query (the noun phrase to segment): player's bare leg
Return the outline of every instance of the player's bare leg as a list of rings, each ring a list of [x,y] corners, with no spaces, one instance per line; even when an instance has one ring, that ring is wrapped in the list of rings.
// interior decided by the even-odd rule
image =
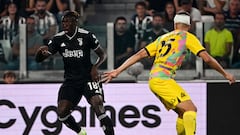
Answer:
[[[106,135],[114,135],[114,131],[112,122],[110,118],[105,114],[105,110],[103,104],[103,100],[102,96],[98,95],[94,95],[96,96],[91,97],[90,101],[89,101],[93,108],[96,114],[96,115],[100,121],[102,127],[105,134]]]
[[[73,130],[77,133],[80,133],[81,129],[82,128],[78,125],[80,124],[77,124],[74,118],[71,114],[72,108],[73,108],[73,104],[70,102],[66,100],[62,100],[58,102],[58,107],[57,109],[59,120],[62,122],[68,127]]]
[[[178,114],[177,125],[177,129],[178,135],[193,135],[195,134],[196,126],[196,115],[197,109],[191,100],[187,100],[189,101],[184,101],[180,103],[179,103],[174,111]]]

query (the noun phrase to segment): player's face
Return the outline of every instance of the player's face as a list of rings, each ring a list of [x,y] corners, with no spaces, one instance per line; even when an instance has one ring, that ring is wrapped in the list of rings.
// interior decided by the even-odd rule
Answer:
[[[73,33],[75,31],[76,25],[76,21],[74,17],[63,17],[62,21],[62,25],[63,31],[65,31],[67,33]]]

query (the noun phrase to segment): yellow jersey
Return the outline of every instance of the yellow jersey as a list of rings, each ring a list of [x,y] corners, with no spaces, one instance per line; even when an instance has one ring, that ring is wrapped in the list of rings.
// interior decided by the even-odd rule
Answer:
[[[186,31],[176,30],[172,31],[159,37],[153,42],[149,44],[145,47],[145,49],[150,57],[155,57],[155,59],[151,70],[150,73],[149,79],[153,78],[157,78],[166,79],[174,78],[175,74],[175,72],[181,65],[188,51],[189,50],[195,54],[196,55],[197,55],[202,51],[206,49],[201,45],[201,44],[199,40],[192,34]]]

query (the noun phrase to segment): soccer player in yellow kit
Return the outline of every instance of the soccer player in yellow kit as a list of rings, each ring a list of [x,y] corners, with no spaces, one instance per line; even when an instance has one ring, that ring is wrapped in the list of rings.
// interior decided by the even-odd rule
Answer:
[[[151,90],[160,100],[168,110],[173,109],[178,115],[176,126],[178,135],[194,135],[196,128],[196,115],[197,109],[191,100],[190,96],[186,92],[182,87],[178,85],[174,79],[175,71],[180,67],[183,60],[188,50],[192,52],[196,55],[202,58],[207,64],[220,73],[228,80],[230,84],[235,82],[235,79],[233,75],[225,71],[216,60],[207,53],[204,48],[196,37],[192,33],[187,32],[190,28],[190,15],[186,12],[178,12],[174,18],[174,24],[175,30],[159,37],[153,42],[148,45],[132,56],[116,69],[105,73],[102,80],[104,82],[108,82],[119,75],[123,71],[141,59],[145,57],[156,57],[151,70],[149,78],[149,86]]]

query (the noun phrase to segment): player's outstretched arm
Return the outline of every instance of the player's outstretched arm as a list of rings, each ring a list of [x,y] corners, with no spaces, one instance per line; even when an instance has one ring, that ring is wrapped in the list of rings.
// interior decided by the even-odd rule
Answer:
[[[36,62],[41,62],[50,56],[51,54],[48,50],[48,46],[41,46],[37,51],[35,57]]]
[[[112,80],[112,79],[117,77],[120,73],[135,63],[141,59],[148,56],[147,51],[144,49],[142,49],[135,54],[129,58],[120,66],[116,69],[109,72],[105,72],[102,79],[100,80],[103,82],[107,83]]]
[[[111,70],[113,71],[106,72],[101,76],[101,80],[99,81],[106,83],[110,82],[112,79],[117,77],[119,73],[115,70]]]
[[[225,71],[219,63],[211,56],[205,51],[203,51],[199,53],[199,55],[204,61],[206,63],[212,68],[219,72],[220,73],[228,80],[229,80],[229,82],[230,84],[235,83],[235,77],[231,74]]]

